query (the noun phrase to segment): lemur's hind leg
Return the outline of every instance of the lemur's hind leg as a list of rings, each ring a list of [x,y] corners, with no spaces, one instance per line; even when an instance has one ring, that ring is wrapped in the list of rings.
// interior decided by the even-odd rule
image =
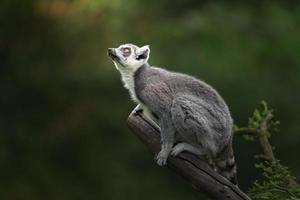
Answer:
[[[183,142],[176,144],[173,148],[170,154],[170,155],[175,157],[176,156],[180,154],[181,152],[186,151],[194,154],[199,156],[203,156],[205,155],[205,151],[204,153],[200,148],[197,148],[194,146],[184,142]]]
[[[215,170],[215,164],[212,158],[213,157],[208,155],[210,154],[200,149],[202,148],[198,148],[190,144],[183,142],[182,142],[175,145],[170,153],[170,155],[174,157],[179,155],[181,153],[185,151],[196,155],[203,158],[207,159],[208,164]]]

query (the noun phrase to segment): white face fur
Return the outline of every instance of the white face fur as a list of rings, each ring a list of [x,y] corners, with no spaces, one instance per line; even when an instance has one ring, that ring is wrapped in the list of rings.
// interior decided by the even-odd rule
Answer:
[[[134,72],[140,67],[147,63],[147,62],[149,58],[150,50],[148,45],[141,47],[140,48],[135,45],[131,44],[125,44],[121,45],[117,48],[109,48],[108,50],[108,54],[112,59],[117,69],[121,72]]]
[[[139,103],[138,99],[136,97],[134,87],[134,74],[136,70],[145,64],[147,64],[147,62],[149,58],[150,50],[148,45],[141,47],[140,48],[135,45],[131,44],[125,44],[123,45],[122,45],[117,48],[109,48],[108,51],[108,55],[110,56],[116,67],[120,72],[124,85],[129,91],[132,99],[137,103]]]

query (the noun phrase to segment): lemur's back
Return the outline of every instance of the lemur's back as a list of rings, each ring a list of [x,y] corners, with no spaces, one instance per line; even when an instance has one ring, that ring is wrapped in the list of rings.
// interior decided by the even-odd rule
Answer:
[[[166,82],[172,91],[172,95],[176,95],[174,94],[179,93],[194,95],[211,104],[215,104],[219,107],[225,112],[229,113],[229,109],[223,99],[218,93],[218,92],[205,82],[198,79],[192,76],[180,73],[168,71],[164,69],[156,67],[145,67],[140,70],[145,74],[146,78],[143,77],[137,85],[143,84],[141,83],[150,81],[153,82],[157,81],[162,82],[162,81]]]
[[[228,134],[228,137],[231,133],[232,125],[232,121],[229,110],[226,104],[221,96],[217,93],[218,92],[206,83],[200,80],[188,75],[169,71],[156,67],[145,67],[147,66],[141,68],[137,71],[135,76],[136,86],[135,90],[138,97],[140,92],[140,91],[144,89],[146,84],[156,84],[158,88],[159,85],[165,83],[169,90],[164,92],[169,92],[170,94],[169,104],[172,104],[174,99],[179,96],[180,97],[187,96],[194,99],[194,103],[198,105],[195,109],[205,109],[207,114],[212,120],[208,119],[208,121],[213,121],[214,128],[221,134]],[[141,100],[144,98],[140,95]]]

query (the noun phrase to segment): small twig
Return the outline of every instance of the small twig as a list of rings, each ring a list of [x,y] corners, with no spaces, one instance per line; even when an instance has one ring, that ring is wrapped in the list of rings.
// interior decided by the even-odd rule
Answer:
[[[242,128],[238,128],[238,129],[234,131],[234,134],[239,135],[250,135],[254,136],[254,137],[258,135],[258,130],[253,128],[243,127]]]
[[[273,118],[273,114],[269,112],[262,121],[259,127],[258,132],[258,139],[259,143],[264,155],[267,159],[265,160],[271,161],[271,162],[276,160],[273,152],[272,147],[269,141],[267,133],[268,129],[268,122]]]
[[[264,155],[260,154],[258,155],[254,155],[254,158],[258,159],[269,160],[269,158]]]

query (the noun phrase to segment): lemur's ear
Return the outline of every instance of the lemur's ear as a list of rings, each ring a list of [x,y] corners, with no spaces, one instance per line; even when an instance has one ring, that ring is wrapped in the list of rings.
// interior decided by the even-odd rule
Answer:
[[[148,60],[150,52],[150,50],[149,45],[145,45],[145,46],[138,48],[136,52],[137,56],[137,60],[145,59]]]

